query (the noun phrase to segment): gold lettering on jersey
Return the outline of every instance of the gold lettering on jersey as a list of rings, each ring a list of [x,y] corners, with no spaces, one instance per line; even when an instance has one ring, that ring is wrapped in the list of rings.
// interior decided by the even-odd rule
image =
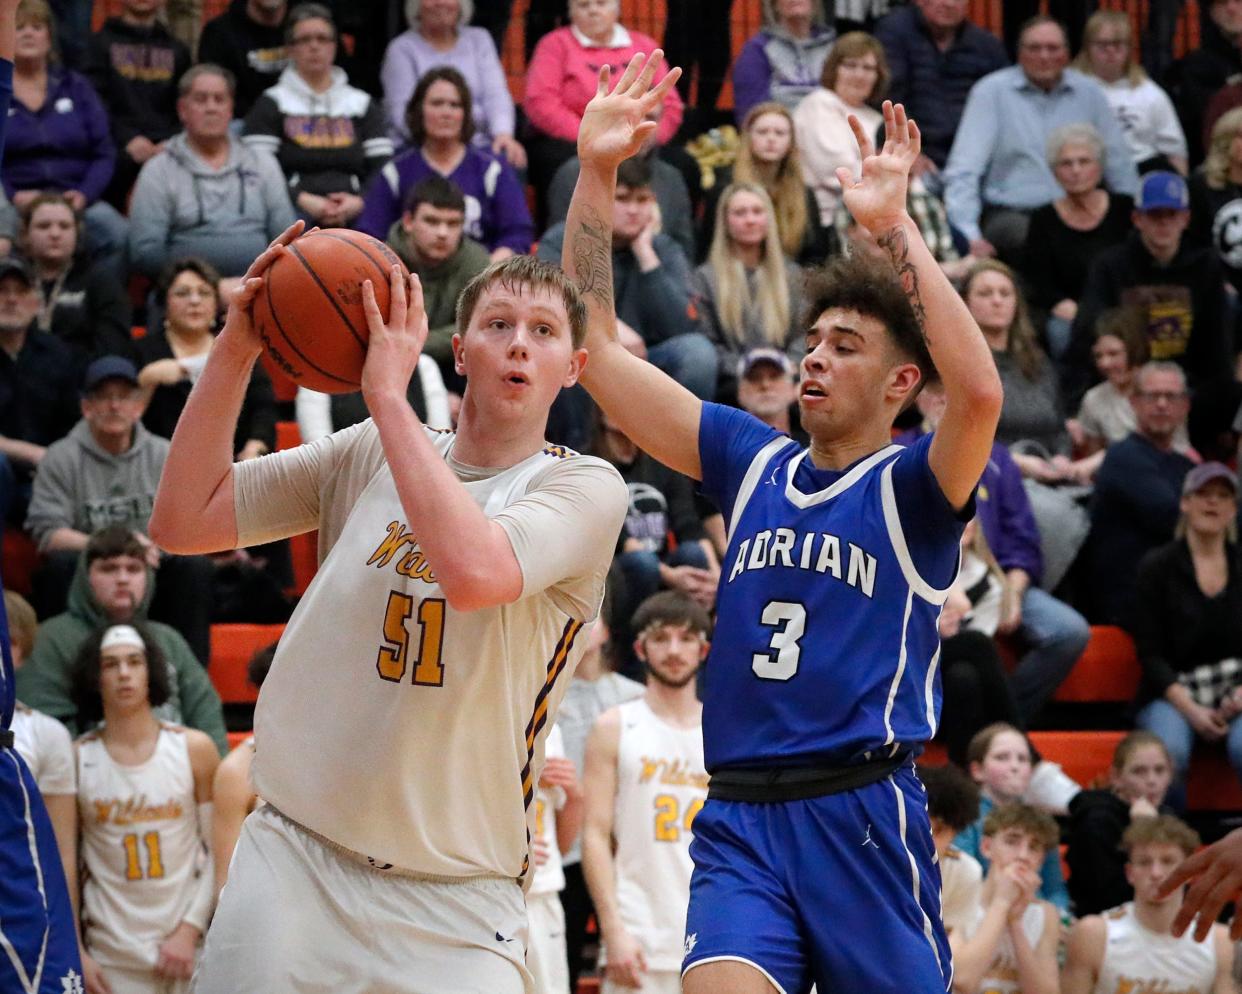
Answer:
[[[771,568],[798,569],[832,576],[859,590],[868,598],[873,598],[877,567],[877,558],[855,544],[828,533],[798,533],[788,527],[763,530],[741,541],[727,581],[731,582],[743,572]]]
[[[641,760],[642,767],[640,772],[639,784],[654,782],[667,786],[689,786],[705,790],[708,786],[709,776],[704,772],[695,771],[684,759],[679,758],[671,760],[664,758],[654,758],[643,756]]]
[[[184,810],[182,805],[176,798],[160,803],[149,803],[144,793],[122,799],[97,799],[92,802],[94,808],[96,824],[110,823],[119,826],[126,826],[145,822],[167,820],[177,820],[183,818]]]
[[[1118,979],[1114,994],[1201,994],[1201,988],[1193,984],[1186,986],[1174,986],[1176,982],[1165,979],[1153,979],[1133,978],[1122,975]]]
[[[417,545],[416,537],[402,522],[394,520],[387,525],[386,534],[368,559],[365,565],[383,569],[396,559],[395,571],[401,575],[431,584],[435,583],[435,578],[429,563]]]

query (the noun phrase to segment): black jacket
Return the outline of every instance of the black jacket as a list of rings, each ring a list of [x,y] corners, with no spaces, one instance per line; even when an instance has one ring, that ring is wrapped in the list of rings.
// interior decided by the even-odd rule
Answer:
[[[1125,878],[1126,855],[1120,848],[1121,839],[1130,822],[1130,806],[1109,789],[1080,791],[1070,802],[1067,836],[1068,847],[1066,858],[1070,868],[1068,885],[1076,916],[1096,914],[1118,906],[1133,898],[1133,889]],[[1160,814],[1174,813],[1166,806],[1161,806]]]
[[[284,38],[285,24],[269,27],[256,23],[246,13],[246,0],[233,0],[228,9],[204,25],[199,46],[198,61],[214,63],[230,70],[236,77],[237,85],[234,103],[234,117],[243,119],[263,91],[274,84],[289,61]]]
[[[135,27],[118,18],[109,18],[90,40],[86,72],[108,111],[115,143],[120,152],[134,137],[144,136],[157,144],[182,130],[176,110],[178,80],[192,63],[189,49],[158,22],[150,29]]]
[[[1176,540],[1151,551],[1138,566],[1133,607],[1126,625],[1134,637],[1143,675],[1137,702],[1140,706],[1163,694],[1182,672],[1227,658],[1242,657],[1242,569],[1236,545],[1228,546],[1229,578],[1224,592],[1209,599],[1198,586],[1188,545],[1184,540]]]
[[[0,436],[46,446],[66,436],[80,417],[79,398],[84,356],[54,336],[38,331],[33,325],[27,332],[23,346],[14,360],[5,350],[0,350]]]
[[[132,307],[126,287],[108,270],[91,264],[85,256],[78,255],[62,281],[40,282],[45,305],[50,307],[48,331],[86,356],[93,357],[110,354],[134,358],[134,343],[131,337]]]
[[[1170,92],[1188,142],[1191,166],[1198,164],[1205,154],[1202,142],[1204,113],[1213,95],[1224,86],[1229,77],[1242,72],[1242,52],[1226,38],[1209,18],[1204,18],[1200,46],[1173,65],[1166,79],[1166,88]]]

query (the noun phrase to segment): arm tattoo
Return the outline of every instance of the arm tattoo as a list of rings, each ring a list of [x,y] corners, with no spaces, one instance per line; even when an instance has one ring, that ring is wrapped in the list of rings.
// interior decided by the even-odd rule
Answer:
[[[597,306],[610,313],[613,309],[611,228],[593,207],[586,206],[579,217],[577,231],[566,233],[572,244],[570,255],[573,261],[574,278],[584,296],[593,297]]]
[[[908,254],[909,246],[907,233],[903,227],[899,225],[894,227],[877,239],[879,245],[887,251],[906,295],[909,300],[925,340],[927,336],[926,325],[926,314],[921,298],[917,267],[909,261]]]

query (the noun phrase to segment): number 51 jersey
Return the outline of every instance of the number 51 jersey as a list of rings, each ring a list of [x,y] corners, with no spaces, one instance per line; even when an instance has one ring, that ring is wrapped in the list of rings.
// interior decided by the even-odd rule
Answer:
[[[718,619],[705,672],[704,738],[707,769],[839,765],[915,749],[935,734],[940,704],[938,616],[957,570],[962,523],[973,514],[973,501],[959,514],[948,504],[927,463],[930,434],[908,449],[889,445],[839,472],[815,469],[807,450],[743,412],[705,404],[699,432],[704,490],[725,512],[729,535],[718,592]]]

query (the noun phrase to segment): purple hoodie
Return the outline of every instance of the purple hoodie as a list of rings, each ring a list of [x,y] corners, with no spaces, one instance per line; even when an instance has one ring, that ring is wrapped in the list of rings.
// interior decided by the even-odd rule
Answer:
[[[1020,568],[1030,576],[1032,584],[1037,584],[1042,574],[1042,557],[1039,532],[1023,483],[1020,470],[1005,446],[998,442],[993,445],[991,455],[981,477],[976,497],[976,514],[986,540],[998,564],[1005,570]],[[909,445],[926,432],[920,427],[902,433],[894,441],[901,445]]]
[[[490,251],[506,246],[518,254],[528,253],[534,240],[534,228],[523,187],[512,168],[501,158],[475,148],[468,148],[462,161],[453,172],[445,177],[460,188],[466,199],[465,234],[484,245]],[[412,148],[386,164],[372,182],[365,196],[365,207],[356,222],[356,228],[381,240],[386,238],[393,223],[401,217],[404,200],[409,190],[423,178],[441,174],[428,163],[419,149]]]
[[[39,111],[31,111],[17,98],[13,97],[8,118],[2,170],[0,175],[6,195],[11,199],[16,191],[31,189],[79,190],[90,204],[99,199],[112,177],[116,153],[106,112],[95,90],[84,75],[57,67],[51,67],[48,72],[47,97]]]

